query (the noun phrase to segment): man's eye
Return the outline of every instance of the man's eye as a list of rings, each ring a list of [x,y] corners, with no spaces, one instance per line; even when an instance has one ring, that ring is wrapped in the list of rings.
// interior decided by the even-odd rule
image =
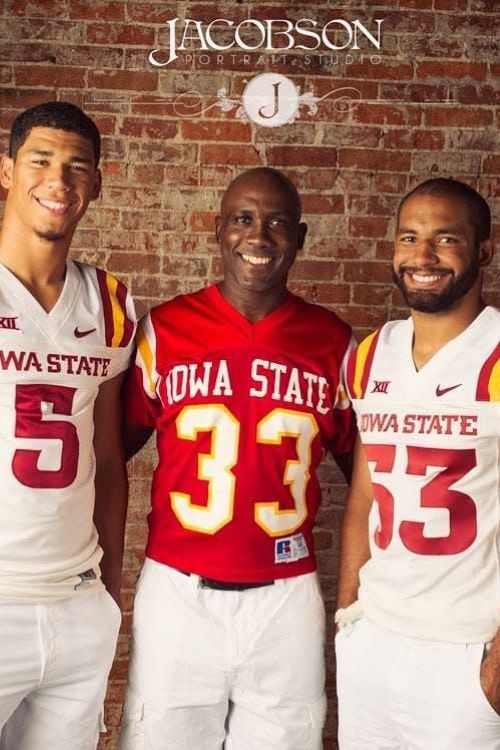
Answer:
[[[406,244],[410,244],[414,242],[415,242],[416,238],[413,235],[399,236],[399,242]]]
[[[84,166],[80,164],[72,164],[71,166],[71,170],[74,171],[87,173],[87,168]]]
[[[455,237],[451,236],[443,236],[439,238],[438,242],[441,244],[457,244],[459,240]]]
[[[48,163],[47,160],[43,159],[33,159],[31,163],[38,166],[43,166],[47,164]]]
[[[250,223],[252,218],[246,215],[239,215],[241,216],[236,216],[234,219],[235,223],[240,224],[246,225]]]

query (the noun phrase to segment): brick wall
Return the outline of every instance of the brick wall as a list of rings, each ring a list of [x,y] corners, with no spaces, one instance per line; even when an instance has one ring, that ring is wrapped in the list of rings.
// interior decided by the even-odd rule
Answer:
[[[292,289],[309,299],[337,309],[361,334],[390,317],[404,314],[387,273],[398,198],[414,184],[431,176],[448,175],[467,180],[488,199],[498,223],[500,217],[499,182],[500,162],[498,92],[498,46],[494,36],[500,13],[496,0],[424,0],[305,2],[294,4],[198,0],[186,3],[107,0],[0,0],[0,147],[5,148],[7,131],[14,116],[29,105],[56,98],[75,101],[97,120],[103,135],[103,196],[89,211],[74,242],[74,256],[116,272],[131,288],[141,314],[158,301],[214,281],[221,273],[213,234],[213,219],[223,187],[243,168],[264,163],[282,168],[294,179],[303,196],[310,236],[292,275]],[[373,65],[367,45],[349,58],[338,52],[338,60],[309,65],[299,54],[271,65],[252,52],[249,64],[227,56],[223,64],[180,58],[169,67],[155,68],[147,63],[148,52],[164,43],[166,21],[177,15],[210,21],[215,18],[314,18],[322,23],[333,18],[384,18],[381,62]],[[321,96],[340,86],[356,87],[362,99],[356,108],[341,113],[330,97],[319,104],[316,116],[303,115],[295,124],[273,129],[260,128],[214,106],[195,119],[179,118],[174,108],[174,97],[192,89],[202,93],[204,108],[217,103],[217,91],[225,86],[229,97],[237,97],[254,74],[273,69],[288,75],[302,88]],[[133,460],[124,585],[124,623],[108,693],[108,732],[99,747],[114,748],[124,692],[133,588],[143,554],[149,482],[155,458],[151,446]],[[318,520],[317,541],[323,586],[329,613],[333,612],[338,534],[345,491],[332,464],[325,464],[321,471],[325,497]],[[332,649],[328,653],[330,708],[326,734],[329,748],[334,747],[335,721]],[[499,304],[499,255],[487,278],[487,299]]]

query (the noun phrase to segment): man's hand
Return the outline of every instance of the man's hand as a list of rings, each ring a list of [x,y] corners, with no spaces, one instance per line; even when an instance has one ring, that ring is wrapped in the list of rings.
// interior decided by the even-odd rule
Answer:
[[[495,711],[500,715],[500,630],[499,628],[492,643],[490,651],[481,664],[480,677],[481,686],[488,701]]]

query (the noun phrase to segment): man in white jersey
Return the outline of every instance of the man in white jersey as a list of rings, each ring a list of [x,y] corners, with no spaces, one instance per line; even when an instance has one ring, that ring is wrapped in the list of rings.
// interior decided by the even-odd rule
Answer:
[[[5,750],[88,750],[97,746],[103,700],[120,622],[119,595],[127,485],[119,433],[119,397],[121,373],[127,366],[134,329],[133,306],[124,286],[104,271],[68,259],[72,236],[90,201],[99,197],[101,177],[98,168],[100,137],[96,126],[76,105],[51,101],[23,112],[13,123],[8,154],[1,160],[0,183],[7,192],[0,242],[0,749]]]
[[[499,489],[500,407],[500,312],[484,304],[481,294],[482,270],[492,259],[489,207],[471,187],[449,178],[424,181],[403,199],[399,209],[392,276],[412,311],[409,320],[390,322],[363,341],[348,365],[348,386],[356,413],[360,437],[343,529],[336,640],[339,707],[339,742],[341,750],[500,750],[500,512]]]

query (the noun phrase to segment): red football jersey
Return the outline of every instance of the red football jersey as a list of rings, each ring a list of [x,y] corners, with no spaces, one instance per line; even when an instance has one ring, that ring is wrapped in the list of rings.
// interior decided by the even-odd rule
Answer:
[[[312,531],[321,493],[315,471],[326,449],[339,456],[352,450],[354,421],[343,383],[343,370],[352,342],[351,329],[333,313],[290,294],[282,305],[260,321],[251,324],[213,287],[183,296],[156,307],[142,321],[138,335],[136,366],[131,370],[125,398],[126,419],[131,423],[156,428],[159,462],[154,474],[147,555],[156,560],[185,571],[224,581],[256,582],[308,573],[316,568]]]

